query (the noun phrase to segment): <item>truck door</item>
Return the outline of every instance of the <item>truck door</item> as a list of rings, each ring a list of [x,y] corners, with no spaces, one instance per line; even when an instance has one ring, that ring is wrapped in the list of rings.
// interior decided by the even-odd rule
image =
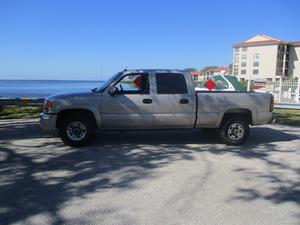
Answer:
[[[153,128],[190,128],[193,126],[194,120],[193,122],[195,112],[194,111],[194,107],[195,103],[193,101],[194,98],[193,93],[189,93],[186,77],[180,73],[173,73],[168,72],[164,73],[156,73],[155,76],[156,91],[154,105],[154,117]]]
[[[151,128],[153,123],[153,102],[152,93],[150,93],[150,81],[149,74],[145,73],[132,73],[124,76],[113,86],[117,89],[114,95],[108,93],[108,92],[103,95],[101,101],[101,116],[104,128]]]

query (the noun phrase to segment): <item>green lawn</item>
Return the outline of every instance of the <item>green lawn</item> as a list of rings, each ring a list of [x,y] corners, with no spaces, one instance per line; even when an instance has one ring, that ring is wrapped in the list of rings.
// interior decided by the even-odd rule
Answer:
[[[299,126],[300,126],[300,110],[284,109],[275,109],[274,112],[275,119],[275,123],[284,124]]]
[[[0,119],[11,119],[28,118],[37,118],[41,112],[42,111],[39,107],[21,106],[11,106],[7,107],[3,107],[2,110],[0,108]]]

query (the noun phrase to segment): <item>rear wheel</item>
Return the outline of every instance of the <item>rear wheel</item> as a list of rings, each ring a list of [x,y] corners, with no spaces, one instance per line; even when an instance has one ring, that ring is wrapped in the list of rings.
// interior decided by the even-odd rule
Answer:
[[[89,142],[93,135],[95,130],[95,127],[91,119],[87,116],[83,114],[75,114],[73,115],[69,115],[62,119],[59,126],[60,136],[63,142],[68,145],[73,146],[83,146],[85,145]]]
[[[243,144],[247,139],[249,135],[249,124],[246,120],[239,118],[235,118],[237,119],[230,119],[226,120],[222,126],[219,131],[221,139],[223,140],[225,144],[229,145],[238,146]]]

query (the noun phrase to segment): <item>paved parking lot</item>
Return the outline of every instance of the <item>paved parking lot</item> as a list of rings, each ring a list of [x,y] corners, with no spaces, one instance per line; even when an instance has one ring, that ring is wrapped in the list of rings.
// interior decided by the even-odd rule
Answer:
[[[0,122],[0,224],[126,224],[131,225],[138,224],[160,225],[173,224],[244,224],[273,224],[300,224],[300,127],[269,125],[252,128],[248,143],[241,147],[229,147],[222,144],[215,135],[200,131],[184,132],[116,132],[98,133],[95,141],[88,147],[78,149],[64,146],[59,138],[49,135],[41,130],[36,120],[13,120]]]

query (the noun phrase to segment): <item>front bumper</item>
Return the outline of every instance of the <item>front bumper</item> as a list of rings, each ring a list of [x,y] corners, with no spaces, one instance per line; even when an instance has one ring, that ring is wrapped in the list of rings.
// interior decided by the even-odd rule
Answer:
[[[53,114],[51,114],[41,113],[40,116],[40,124],[43,129],[47,131],[55,131],[57,129],[56,125],[57,115]]]

